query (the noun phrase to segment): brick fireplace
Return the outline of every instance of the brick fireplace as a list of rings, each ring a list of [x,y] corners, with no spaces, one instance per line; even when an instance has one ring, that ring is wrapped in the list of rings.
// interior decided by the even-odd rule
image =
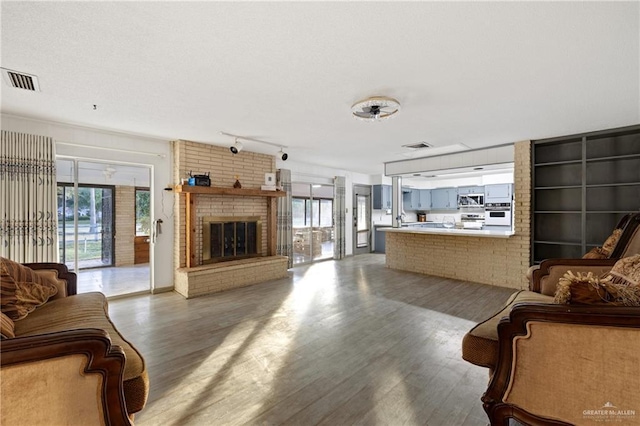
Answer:
[[[174,275],[175,290],[187,298],[271,280],[287,276],[287,257],[275,256],[275,225],[276,203],[273,195],[260,190],[265,174],[275,172],[275,156],[242,151],[234,156],[227,148],[183,140],[173,141],[174,169],[174,181],[179,182],[191,172],[195,174],[210,173],[212,187],[176,187],[174,214],[175,220],[174,263],[176,267]],[[217,251],[212,260],[211,246],[206,253],[205,244],[211,245],[212,219],[221,225],[214,225],[213,232],[219,231],[227,237],[227,244],[233,243],[234,254],[247,249],[247,244],[256,244],[250,248],[254,253],[242,253],[231,261]],[[246,232],[256,232],[254,243],[247,243]],[[227,223],[245,223],[239,227],[242,243],[239,248],[238,226]],[[237,178],[242,184],[242,190],[232,188]],[[219,249],[230,255],[229,247],[224,249],[224,236]],[[257,225],[247,225],[247,217]]]

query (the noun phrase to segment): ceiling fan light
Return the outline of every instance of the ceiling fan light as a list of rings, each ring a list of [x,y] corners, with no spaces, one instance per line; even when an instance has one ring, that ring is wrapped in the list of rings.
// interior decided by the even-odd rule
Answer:
[[[351,107],[352,115],[359,120],[368,121],[379,121],[393,117],[400,111],[400,103],[395,99],[383,96],[374,96],[356,103]]]

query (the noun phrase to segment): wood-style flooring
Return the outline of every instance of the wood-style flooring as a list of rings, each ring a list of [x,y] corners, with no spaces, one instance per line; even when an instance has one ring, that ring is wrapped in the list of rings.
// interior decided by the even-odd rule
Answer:
[[[488,371],[461,360],[461,339],[470,328],[496,311],[514,290],[391,270],[384,267],[384,255],[370,254],[294,268],[289,278],[188,300],[175,293],[142,296],[110,301],[110,315],[119,330],[141,351],[147,362],[151,387],[148,404],[135,418],[137,425],[404,425],[486,425],[488,421],[479,400],[488,382]]]

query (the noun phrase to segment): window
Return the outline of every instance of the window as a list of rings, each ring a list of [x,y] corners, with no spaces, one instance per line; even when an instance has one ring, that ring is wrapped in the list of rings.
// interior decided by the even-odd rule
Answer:
[[[136,236],[146,236],[150,235],[150,230],[151,226],[150,219],[150,192],[149,188],[136,188],[135,193],[135,207],[136,225],[135,223]]]
[[[333,227],[333,199],[316,199],[310,200],[306,198],[299,198],[293,197],[292,202],[293,228],[314,227]]]

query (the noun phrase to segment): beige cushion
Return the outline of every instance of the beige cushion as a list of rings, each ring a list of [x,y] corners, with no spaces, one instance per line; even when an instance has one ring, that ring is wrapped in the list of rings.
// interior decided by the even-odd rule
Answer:
[[[530,302],[537,303],[553,303],[553,297],[530,291],[523,290],[513,294],[507,301],[504,307],[498,312],[483,322],[477,325],[464,336],[462,344],[462,357],[467,361],[477,365],[494,369],[496,365],[498,357],[498,341],[497,326],[502,318],[508,316],[513,306],[518,303]]]
[[[19,337],[74,329],[91,328],[104,329],[108,334],[113,344],[119,346],[124,350],[126,358],[124,372],[124,381],[125,399],[129,415],[144,408],[148,394],[148,378],[144,360],[138,351],[126,340],[119,333],[107,315],[108,310],[106,297],[101,293],[93,292],[69,296],[61,299],[50,301],[23,320],[16,323],[15,335]]]
[[[46,303],[49,298],[57,293],[58,290],[55,284],[47,279],[35,274],[33,270],[18,263],[5,258],[0,258],[1,304],[1,311],[14,321],[21,320],[38,307]]]

